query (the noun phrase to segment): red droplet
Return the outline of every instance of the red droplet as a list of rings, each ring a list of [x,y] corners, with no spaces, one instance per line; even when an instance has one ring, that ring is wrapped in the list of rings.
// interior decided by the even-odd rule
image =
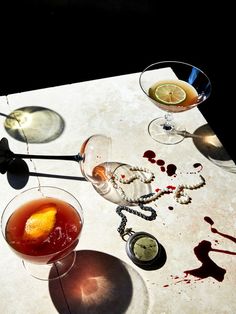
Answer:
[[[175,173],[177,169],[176,165],[172,164],[168,164],[170,165],[167,165],[167,172],[168,176],[172,176],[176,174]]]
[[[156,163],[155,159],[148,158],[150,159],[147,160],[150,161],[152,163]]]
[[[159,159],[156,161],[157,165],[162,166],[165,164],[165,161],[161,159]]]
[[[155,151],[154,153],[152,150],[148,150],[144,152],[143,157],[146,158],[150,159],[151,157],[151,159],[156,157]]]
[[[148,161],[152,162],[150,163],[154,163],[157,161],[154,159],[156,156],[155,152],[151,151],[153,150],[148,150],[144,152],[143,157],[148,159]]]
[[[214,223],[214,222],[210,217],[206,216],[205,215],[204,220],[211,225],[215,224]]]
[[[165,188],[167,188],[173,190],[177,189],[176,188],[175,186],[169,185]]]
[[[200,172],[203,168],[202,164],[198,163],[197,163],[193,164],[194,169],[195,168],[200,168],[196,171]]]

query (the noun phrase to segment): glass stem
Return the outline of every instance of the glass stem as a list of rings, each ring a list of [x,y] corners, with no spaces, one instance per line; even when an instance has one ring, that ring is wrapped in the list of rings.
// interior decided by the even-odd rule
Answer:
[[[164,117],[165,117],[165,121],[163,127],[164,130],[167,131],[173,131],[174,127],[173,120],[173,114],[171,112],[167,112],[169,113],[166,113]]]

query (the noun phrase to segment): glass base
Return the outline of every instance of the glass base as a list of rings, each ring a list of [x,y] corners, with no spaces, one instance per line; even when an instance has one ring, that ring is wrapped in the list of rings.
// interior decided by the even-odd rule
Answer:
[[[165,129],[164,126],[166,122],[166,120],[164,117],[160,117],[155,119],[151,121],[148,127],[148,131],[151,137],[156,141],[160,143],[170,145],[182,142],[186,134],[186,132],[185,128],[181,125],[177,124],[174,122],[172,122],[172,127],[168,128],[170,129]]]
[[[37,279],[45,281],[54,280],[60,278],[64,276],[70,271],[74,264],[76,259],[76,252],[74,251],[62,259],[55,262],[51,264],[37,264],[28,262],[24,260],[22,260],[23,265],[27,272],[33,277]]]

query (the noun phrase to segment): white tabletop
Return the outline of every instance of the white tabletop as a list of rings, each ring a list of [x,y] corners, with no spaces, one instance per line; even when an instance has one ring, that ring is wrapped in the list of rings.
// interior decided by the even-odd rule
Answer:
[[[192,201],[188,204],[177,203],[172,192],[149,204],[157,211],[157,218],[153,221],[147,221],[128,213],[128,226],[137,231],[146,231],[156,236],[165,249],[167,258],[164,264],[158,269],[147,271],[133,264],[126,254],[125,245],[116,231],[121,219],[115,212],[116,205],[100,196],[90,183],[78,180],[82,176],[78,163],[69,161],[43,160],[26,161],[30,171],[44,174],[39,177],[41,185],[52,185],[66,189],[78,198],[84,210],[84,229],[77,248],[78,260],[77,268],[60,282],[47,283],[31,277],[24,270],[21,261],[9,248],[1,235],[0,270],[0,313],[9,313],[120,313],[236,313],[236,303],[234,291],[236,279],[236,201],[235,166],[208,125],[198,108],[176,114],[176,119],[184,123],[188,132],[194,135],[184,139],[180,144],[169,146],[157,143],[149,135],[147,129],[150,120],[164,114],[147,99],[139,87],[138,81],[139,73],[31,91],[0,97],[0,112],[6,115],[18,108],[32,106],[40,106],[53,110],[64,118],[64,130],[56,139],[43,143],[29,143],[30,154],[72,155],[77,153],[85,139],[94,134],[101,133],[110,136],[113,142],[111,160],[147,168],[154,172],[156,178],[152,184],[153,190],[171,185],[184,184],[193,184],[199,181],[199,173],[205,178],[206,184],[198,189],[186,190]],[[9,185],[9,176],[5,174],[0,177],[1,182],[0,203],[2,211],[11,198],[22,191],[38,184],[37,177],[31,174],[26,185],[17,189]],[[172,164],[177,165],[178,177],[170,177],[156,164],[150,162],[143,154],[149,150],[156,154],[155,160],[160,159],[165,161],[165,165]],[[14,152],[27,153],[26,144],[14,138],[7,133],[4,127],[5,116],[1,114],[0,136],[8,139],[11,148]],[[185,275],[184,271],[198,269],[202,276],[205,270],[205,278],[200,279],[197,275]],[[203,217],[210,217],[217,232],[211,232],[211,226]],[[204,168],[198,173],[192,166],[199,162]],[[207,244],[211,245],[212,251],[207,251]],[[223,272],[224,276],[220,279],[216,276]],[[206,134],[204,138],[198,134]],[[213,271],[212,264],[216,264]]]

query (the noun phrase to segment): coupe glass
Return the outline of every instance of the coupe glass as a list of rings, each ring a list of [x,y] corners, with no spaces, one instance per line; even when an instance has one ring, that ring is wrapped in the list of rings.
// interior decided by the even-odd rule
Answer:
[[[75,262],[76,254],[74,250],[78,243],[84,222],[82,208],[78,200],[70,193],[60,188],[48,186],[40,186],[42,187],[28,189],[15,197],[9,202],[2,214],[1,221],[1,228],[4,238],[15,254],[21,258],[26,269],[33,277],[43,280],[49,280],[56,279],[63,276],[69,272]]]
[[[107,175],[109,172],[109,163],[108,163],[111,153],[111,138],[105,135],[101,134],[96,134],[91,136],[84,141],[81,146],[80,152],[73,155],[39,155],[25,154],[15,153],[10,150],[7,138],[2,138],[0,141],[0,171],[3,175],[15,160],[24,159],[45,159],[50,160],[50,159],[75,161],[75,162],[79,163],[81,171],[85,179],[90,182],[94,185],[99,189],[103,189],[103,182],[95,169],[103,171],[103,175]],[[102,164],[102,168],[98,166]]]
[[[131,199],[138,198],[136,197],[151,193],[150,184],[143,184],[142,180],[148,179],[149,175],[142,171],[132,171],[132,166],[131,165],[116,161],[112,161],[112,141],[110,137],[100,134],[96,134],[87,139],[82,145],[79,155],[81,159],[80,164],[81,171],[83,175],[93,186],[98,193],[100,195],[107,200],[118,205],[136,205],[126,199],[124,199],[119,191],[118,186],[120,186],[125,194],[127,196]],[[131,184],[123,184],[119,182],[119,179],[124,178],[131,178],[134,174],[138,174],[140,180],[132,180]],[[116,177],[118,181],[113,181]]]
[[[80,157],[80,168],[83,175],[95,188],[101,195],[106,191],[107,187],[106,183],[108,178],[111,174],[110,163],[112,144],[111,138],[105,135],[101,134],[95,134],[85,140],[81,147],[79,155]]]
[[[148,127],[148,131],[151,137],[158,142],[165,144],[175,144],[182,141],[186,133],[186,128],[173,120],[173,113],[182,112],[191,109],[205,101],[210,96],[211,90],[211,82],[205,73],[198,68],[188,63],[177,61],[162,61],[147,66],[142,72],[139,78],[139,83],[142,90],[149,99],[158,107],[167,113],[162,117],[157,118],[151,121]]]

